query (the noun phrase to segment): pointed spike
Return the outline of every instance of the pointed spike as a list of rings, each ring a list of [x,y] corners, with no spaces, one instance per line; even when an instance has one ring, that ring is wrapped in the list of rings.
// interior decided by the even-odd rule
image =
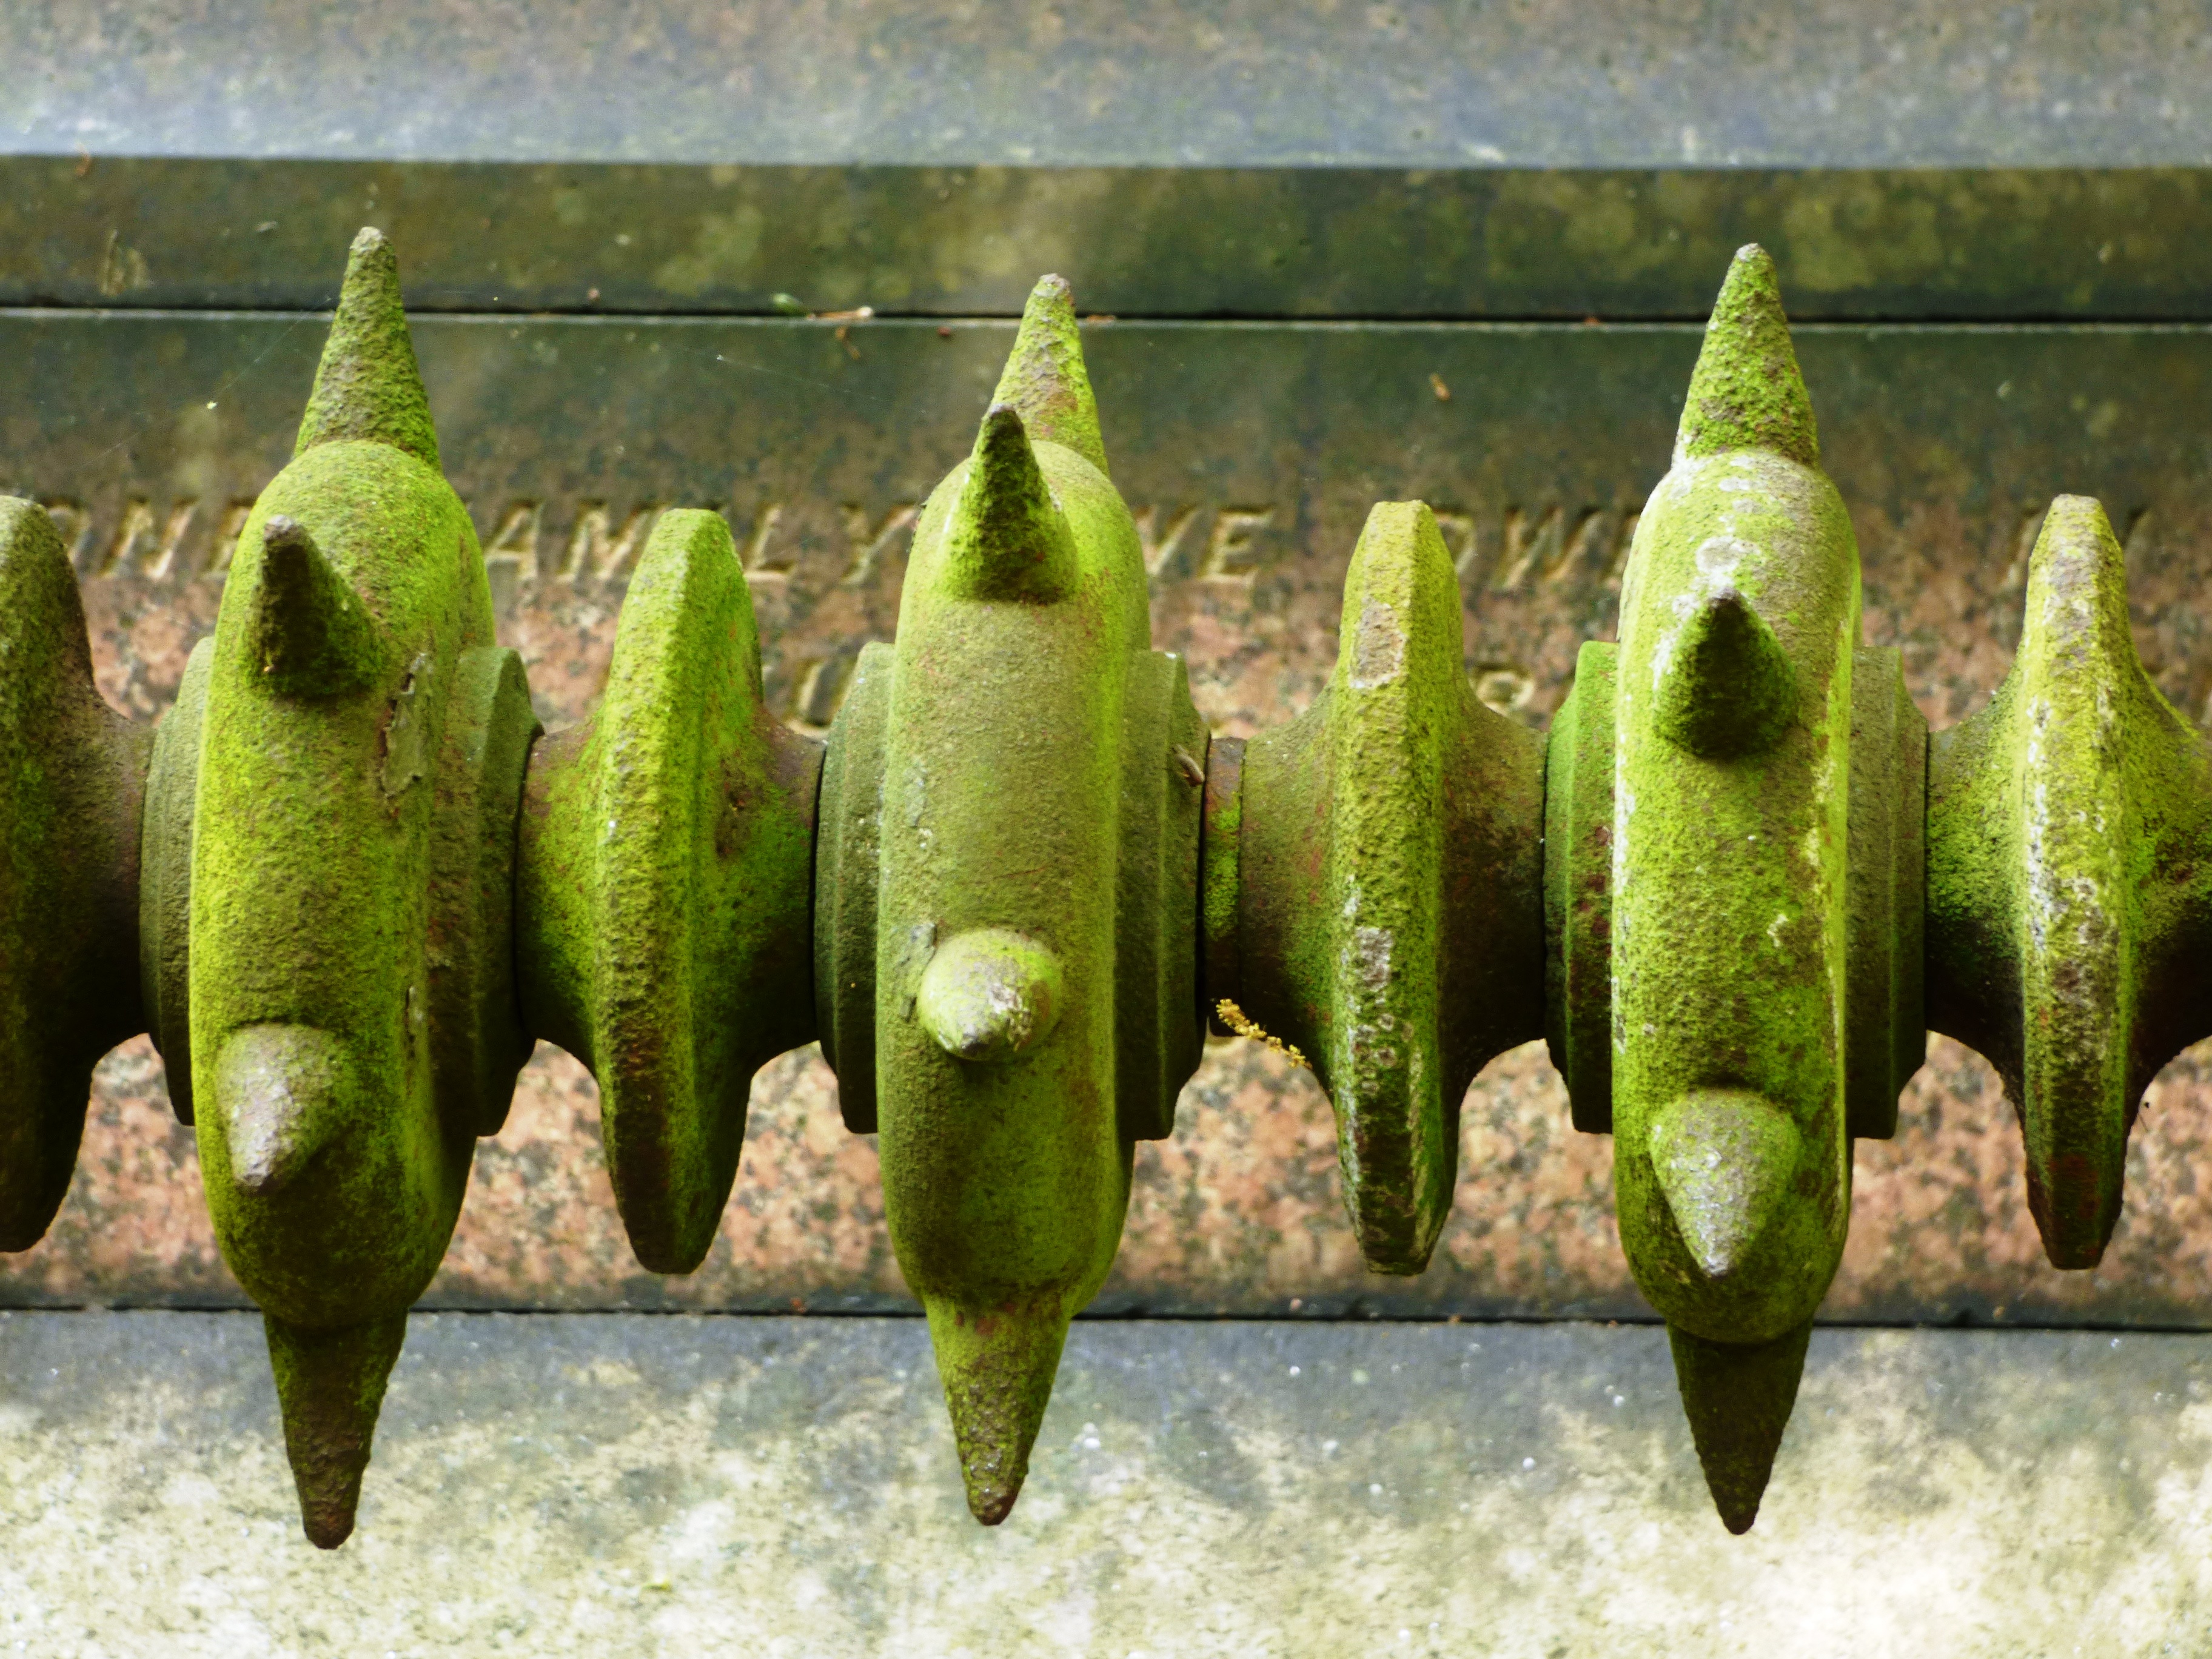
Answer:
[[[1819,465],[1818,429],[1794,352],[1772,260],[1754,243],[1738,250],[1716,302],[1685,404],[1676,447],[1677,459],[1745,449],[1770,449],[1810,467]]]
[[[1654,725],[1660,736],[1689,752],[1708,759],[1735,758],[1763,753],[1779,739],[1798,714],[1796,675],[1786,653],[1767,623],[1736,589],[1723,586],[1685,615],[1656,656]]]
[[[382,232],[369,227],[362,230],[352,243],[338,304],[298,436],[295,454],[323,442],[346,440],[378,441],[392,446],[436,469],[441,467],[436,437],[408,329],[395,254]]]
[[[1018,335],[993,401],[1013,405],[1035,438],[1058,443],[1082,455],[1103,474],[1109,471],[1096,404],[1086,369],[1069,283],[1054,274],[1040,278],[1027,302]]]
[[[945,580],[952,593],[968,599],[1048,604],[1066,596],[1077,579],[1077,561],[1072,532],[1041,470],[1019,413],[1009,404],[995,403],[985,416],[963,487],[945,534]]]
[[[969,1506],[975,1519],[985,1526],[997,1526],[1010,1513],[1025,1480],[1030,1453],[1047,1407],[1069,1325],[1070,1314],[1060,1297],[1048,1294],[1027,1307],[1016,1304],[996,1310],[963,1309],[946,1298],[924,1295],[933,1343],[961,1459]]]
[[[248,1193],[270,1194],[281,1190],[310,1162],[334,1126],[347,1069],[343,1043],[332,1033],[304,1025],[272,1024],[246,1027],[231,1033],[220,1048],[215,1070],[216,1121],[223,1127],[232,1181]]]
[[[1648,1146],[1656,1177],[1686,1247],[1708,1279],[1721,1279],[1734,1272],[1754,1250],[1793,1182],[1801,1151],[1800,1134],[1786,1112],[1748,1091],[1692,1092],[1672,1103],[1656,1116],[1649,1133]]]
[[[1711,1342],[1670,1323],[1668,1328],[1680,1397],[1711,1495],[1723,1524],[1733,1535],[1748,1531],[1755,1518],[1796,1397],[1808,1345],[1810,1320],[1779,1338],[1755,1346]]]
[[[294,1472],[305,1534],[318,1548],[334,1549],[353,1531],[361,1486],[387,1382],[404,1339],[407,1316],[404,1314],[338,1329],[306,1329],[264,1313],[264,1328],[283,1416],[288,1455]]]
[[[307,698],[334,696],[362,688],[375,680],[380,653],[376,624],[351,586],[323,555],[304,526],[287,516],[271,515],[262,526],[262,555],[247,626],[251,657],[270,684],[282,695]]]

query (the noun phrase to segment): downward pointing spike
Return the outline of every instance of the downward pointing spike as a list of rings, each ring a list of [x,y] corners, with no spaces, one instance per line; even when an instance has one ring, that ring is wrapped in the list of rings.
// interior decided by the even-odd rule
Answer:
[[[989,1310],[963,1309],[947,1298],[924,1294],[933,1344],[961,1460],[969,1507],[976,1520],[987,1526],[997,1526],[1011,1511],[1025,1480],[1030,1453],[1049,1398],[1071,1317],[1060,1297],[1048,1294],[1032,1304]]]
[[[321,443],[345,440],[378,441],[401,450],[437,470],[440,465],[437,441],[404,314],[396,258],[382,232],[369,227],[360,231],[351,246],[339,302],[296,441],[295,455]]]
[[[1711,1342],[1670,1323],[1668,1329],[1678,1387],[1711,1495],[1725,1528],[1739,1536],[1753,1526],[1799,1388],[1811,1329],[1810,1320],[1771,1342],[1743,1346]]]
[[[1780,297],[1775,266],[1763,248],[1753,243],[1738,250],[1713,309],[1681,416],[1676,447],[1677,459],[1746,449],[1771,449],[1810,467],[1820,465],[1817,431],[1810,402],[1800,374]]]
[[[288,516],[272,514],[262,526],[262,551],[246,625],[249,651],[254,665],[280,695],[307,698],[334,696],[363,688],[376,678],[381,653],[377,625],[351,586],[323,555],[305,527]]]
[[[1087,374],[1069,283],[1054,274],[1040,278],[1027,302],[1018,333],[993,400],[1014,406],[1034,436],[1074,450],[1105,474],[1109,470],[1095,401]]]
[[[389,1376],[404,1342],[407,1316],[404,1312],[382,1320],[331,1330],[306,1330],[264,1313],[264,1328],[306,1535],[318,1548],[334,1549],[353,1531],[362,1480]]]
[[[1796,676],[1789,658],[1769,625],[1735,588],[1724,587],[1710,594],[1686,615],[1657,653],[1653,721],[1659,736],[1691,753],[1710,759],[1735,758],[1764,752],[1781,737],[1798,712]]]
[[[1077,578],[1077,557],[1072,532],[1042,471],[1020,415],[1012,404],[994,403],[984,418],[964,482],[944,535],[946,584],[959,598],[1049,604],[1066,595]]]

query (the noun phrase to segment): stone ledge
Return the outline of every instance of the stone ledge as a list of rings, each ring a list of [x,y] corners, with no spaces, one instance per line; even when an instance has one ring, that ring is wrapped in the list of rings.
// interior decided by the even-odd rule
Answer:
[[[1024,1498],[1004,1528],[985,1533],[966,1518],[924,1329],[918,1320],[570,1315],[418,1316],[394,1380],[355,1540],[321,1556],[299,1534],[256,1319],[240,1314],[14,1312],[0,1326],[0,1651],[196,1654],[1275,1654],[1984,1655],[2202,1653],[2211,1638],[2212,1338],[2142,1334],[1822,1328],[1758,1528],[1731,1540],[1711,1514],[1676,1405],[1662,1332],[1654,1326],[1088,1322],[1075,1327]]]

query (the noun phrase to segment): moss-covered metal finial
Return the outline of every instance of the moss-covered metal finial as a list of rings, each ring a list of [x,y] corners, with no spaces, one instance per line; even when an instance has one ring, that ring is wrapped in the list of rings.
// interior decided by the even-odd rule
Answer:
[[[1684,407],[1675,450],[1678,459],[1745,450],[1771,450],[1809,467],[1819,465],[1818,434],[1813,410],[1796,358],[1772,260],[1764,249],[1753,243],[1738,250],[1715,304]]]
[[[994,398],[994,403],[1012,404],[1035,438],[1057,443],[1079,453],[1103,473],[1109,471],[1095,401],[1088,377],[1069,283],[1054,274],[1040,278],[1027,302],[1017,338]]]
[[[439,470],[437,440],[407,326],[395,254],[381,231],[365,227],[351,245],[339,301],[295,446],[295,456],[320,443],[349,440],[386,443]]]
[[[1808,1325],[1841,1261],[1850,1194],[1847,1035],[1859,960],[1850,927],[1875,839],[1850,788],[1863,757],[1894,770],[1899,727],[1856,719],[1861,592],[1851,524],[1832,484],[1818,472],[1812,422],[1766,257],[1751,247],[1730,268],[1688,395],[1675,465],[1651,495],[1631,551],[1613,683],[1613,832],[1602,847],[1608,896],[1610,1104],[1620,1238],[1640,1289],[1668,1322],[1683,1401],[1720,1517],[1732,1532],[1750,1527],[1795,1394]],[[1888,707],[1897,689],[1865,663],[1876,707]]]

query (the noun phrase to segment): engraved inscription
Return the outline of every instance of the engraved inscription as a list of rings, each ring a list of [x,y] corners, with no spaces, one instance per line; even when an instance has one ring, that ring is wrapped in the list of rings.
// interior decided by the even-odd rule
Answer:
[[[1162,529],[1160,508],[1147,505],[1132,513],[1147,577],[1158,578],[1167,574],[1170,562],[1181,552],[1200,513],[1197,507],[1185,507],[1173,512]]]
[[[525,500],[511,502],[503,512],[490,538],[483,544],[487,565],[510,573],[509,580],[526,585],[536,581],[538,571],[538,546],[542,519],[542,501]]]
[[[764,505],[755,518],[750,534],[744,538],[741,550],[741,566],[750,579],[787,578],[795,566],[795,553],[787,543],[772,551],[772,543],[781,523],[784,509],[782,504],[772,501]]]
[[[1250,584],[1259,568],[1256,538],[1273,523],[1273,507],[1226,507],[1216,514],[1200,574],[1200,579]]]
[[[203,579],[219,580],[226,576],[234,556],[238,542],[255,506],[253,497],[233,500],[227,507],[217,523],[209,560],[205,568],[200,574]]]
[[[1555,504],[1538,519],[1517,507],[1509,509],[1505,520],[1503,556],[1494,589],[1504,592],[1525,589],[1534,579],[1548,584],[1559,580],[1601,545],[1607,515],[1596,508],[1583,511],[1569,533],[1565,509]]]
[[[66,497],[48,497],[40,502],[54,522],[73,568],[82,569],[84,550],[93,537],[94,527],[91,517],[83,501]]]
[[[586,501],[580,503],[560,573],[560,579],[578,586],[588,582],[604,585],[627,577],[663,507],[659,503],[647,502],[635,507],[616,530],[605,501]]]
[[[1523,592],[1556,587],[1618,587],[1642,504],[1577,507],[1565,502],[1488,507],[1446,495],[1436,518],[1465,592]],[[111,488],[42,498],[78,569],[87,579],[168,584],[198,578],[222,581],[253,504],[252,496],[162,496],[152,489]],[[668,500],[587,497],[570,502],[516,495],[478,520],[493,594],[504,608],[546,581],[581,592],[618,592],[627,582]],[[748,580],[773,586],[814,572],[813,580],[856,590],[896,581],[897,562],[920,518],[917,501],[795,501],[764,499],[746,515],[724,508]],[[1310,522],[1308,507],[1289,500],[1193,504],[1188,501],[1133,502],[1131,513],[1147,576],[1158,583],[1198,581],[1248,587],[1279,557],[1319,550],[1285,545],[1293,526]],[[2041,516],[2039,508],[2019,520],[2014,569],[2004,579],[2016,586]],[[820,696],[834,696],[848,667],[836,670]]]
[[[853,554],[841,585],[852,588],[865,586],[878,575],[886,551],[913,527],[918,514],[918,503],[896,503],[879,519],[872,520],[867,509],[859,503],[846,503],[842,511]]]

